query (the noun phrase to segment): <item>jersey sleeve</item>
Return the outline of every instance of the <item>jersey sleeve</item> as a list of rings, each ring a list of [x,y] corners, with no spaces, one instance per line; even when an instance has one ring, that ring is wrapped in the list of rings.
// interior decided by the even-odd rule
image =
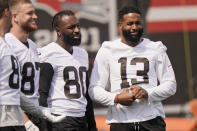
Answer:
[[[88,90],[87,90],[86,94],[87,104],[85,115],[86,115],[88,127],[88,130],[93,131],[97,131],[96,123],[95,118],[93,106],[92,100],[90,98],[88,92]],[[86,77],[86,87],[88,88],[89,86],[89,76],[87,72]]]
[[[164,50],[163,52],[159,54],[157,58],[156,71],[158,78],[158,80],[160,84],[158,86],[148,89],[147,90],[149,98],[148,97],[149,101],[161,101],[175,94],[176,92],[176,81],[173,69],[170,61],[166,52]]]
[[[89,92],[90,97],[94,100],[102,104],[107,105],[114,105],[114,99],[116,94],[114,94],[105,90],[105,88],[109,79],[109,60],[108,60],[110,56],[109,51],[108,52],[107,48],[101,47],[97,54],[96,58],[95,59],[94,64],[91,75],[90,81],[90,85],[88,90]]]
[[[49,63],[41,63],[40,66],[40,74],[39,89],[39,95],[40,93],[39,103],[40,105],[46,107],[48,106],[47,101],[47,100],[49,93],[50,88],[52,79],[53,77],[54,71],[52,65]]]

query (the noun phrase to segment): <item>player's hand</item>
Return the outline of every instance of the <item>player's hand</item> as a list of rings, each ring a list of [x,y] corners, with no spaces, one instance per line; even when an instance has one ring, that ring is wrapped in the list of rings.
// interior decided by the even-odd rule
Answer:
[[[35,125],[29,120],[26,122],[25,123],[25,127],[27,131],[39,131],[39,128]]]
[[[44,116],[44,120],[45,119],[53,123],[56,123],[61,121],[66,118],[66,115],[54,116],[56,115],[50,114],[52,113],[52,109],[43,107],[40,107],[42,112]]]
[[[135,98],[133,99],[140,99],[144,98],[147,99],[148,98],[148,94],[146,90],[145,91],[142,87],[136,86],[132,86],[131,88],[133,97]]]
[[[134,98],[132,94],[132,92],[131,94],[129,90],[131,89],[124,89],[121,93],[116,95],[115,99],[115,103],[119,103],[119,104],[127,106],[131,105],[134,100]]]

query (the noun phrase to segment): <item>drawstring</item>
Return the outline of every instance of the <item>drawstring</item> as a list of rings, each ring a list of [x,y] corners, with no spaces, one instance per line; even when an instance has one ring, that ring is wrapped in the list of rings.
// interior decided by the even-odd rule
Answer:
[[[140,131],[139,128],[140,128],[139,121],[138,123],[138,131]]]
[[[134,122],[134,130],[136,131],[140,131],[140,126],[139,122]]]

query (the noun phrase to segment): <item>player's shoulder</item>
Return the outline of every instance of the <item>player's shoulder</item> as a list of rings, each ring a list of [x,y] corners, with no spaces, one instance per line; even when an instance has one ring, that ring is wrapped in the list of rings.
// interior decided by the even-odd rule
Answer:
[[[75,52],[79,53],[77,54],[82,54],[87,55],[88,54],[86,50],[82,48],[77,46],[73,46],[74,53]]]
[[[73,56],[78,57],[78,58],[87,60],[88,58],[88,54],[86,50],[82,48],[77,46],[73,46]]]
[[[102,44],[101,48],[104,48],[109,49],[113,48],[117,46],[119,46],[119,44],[121,40],[119,39],[114,39],[116,40],[108,41],[104,41]]]
[[[30,39],[27,39],[28,43],[31,49],[32,48],[36,50],[37,50],[37,44]]]
[[[40,48],[38,48],[39,52],[43,54],[45,54],[49,53],[53,51],[55,46],[54,47],[54,42],[52,42]]]
[[[4,40],[1,36],[0,38],[0,50],[2,50],[6,45]]]
[[[153,51],[162,52],[167,50],[167,47],[161,42],[163,41],[153,41],[149,39],[145,38],[143,38],[143,42],[144,44],[143,45],[147,48],[153,50]]]
[[[0,53],[0,57],[2,57],[7,51],[7,49],[8,47],[3,38],[0,37],[0,51],[1,49]]]
[[[11,48],[13,46],[17,44],[15,44],[16,40],[15,36],[11,33],[6,33],[4,39],[5,37],[5,40],[9,46],[10,44]]]
[[[52,42],[43,47],[39,48],[38,49],[38,54],[40,59],[43,60],[41,59],[51,58],[48,56],[52,56],[52,54],[54,51],[56,47],[55,48],[54,42]]]
[[[114,50],[119,49],[121,46],[120,42],[121,44],[121,40],[119,39],[114,39],[116,40],[108,41],[104,41],[102,44],[101,49],[100,47],[99,52],[101,52],[105,54],[112,53],[113,55]]]

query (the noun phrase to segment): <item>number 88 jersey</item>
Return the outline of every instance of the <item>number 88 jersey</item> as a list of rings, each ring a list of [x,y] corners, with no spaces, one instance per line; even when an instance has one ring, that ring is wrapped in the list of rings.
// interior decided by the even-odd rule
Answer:
[[[0,77],[0,105],[20,105],[20,68],[17,60],[15,55],[9,47],[4,41],[1,37],[0,39]],[[0,114],[1,116],[1,111]]]
[[[44,47],[39,50],[40,54],[41,66],[40,92],[40,96],[42,100],[47,98],[43,98],[43,95],[44,97],[47,91],[48,93],[48,106],[53,108],[54,110],[55,108],[54,114],[66,114],[67,116],[80,117],[85,116],[86,107],[87,103],[85,96],[86,92],[86,75],[88,68],[88,55],[86,51],[82,49],[77,47],[73,47],[73,53],[71,54],[64,49],[56,43],[53,42]]]
[[[39,60],[38,56],[37,47],[35,43],[29,39],[28,39],[26,44],[23,43],[16,38],[13,34],[9,33],[8,32],[5,36],[5,39],[12,49],[16,55],[18,59],[20,67],[21,67],[22,80],[21,81],[21,91],[33,102],[37,105],[39,104],[38,101],[39,93],[38,95],[39,81],[40,70],[39,67]]]

